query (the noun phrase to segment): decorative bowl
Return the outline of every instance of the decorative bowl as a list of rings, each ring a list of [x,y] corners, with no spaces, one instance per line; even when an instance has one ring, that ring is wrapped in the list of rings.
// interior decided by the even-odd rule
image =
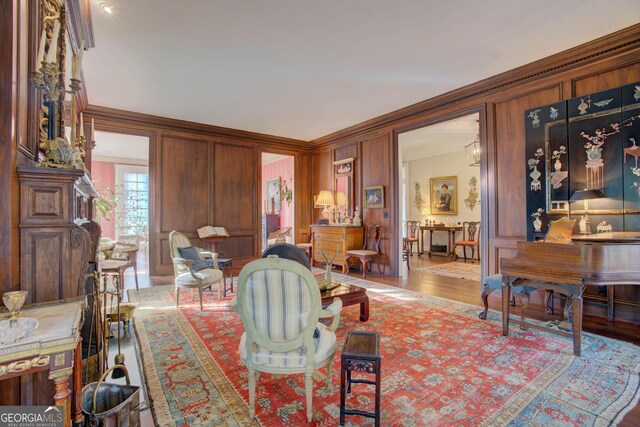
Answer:
[[[34,330],[40,325],[37,319],[25,317],[21,318],[5,319],[0,321],[0,345],[9,345],[27,337]]]
[[[26,291],[13,291],[4,293],[2,297],[4,304],[10,312],[11,317],[15,317],[18,316],[20,308],[22,307],[26,299],[28,292]]]

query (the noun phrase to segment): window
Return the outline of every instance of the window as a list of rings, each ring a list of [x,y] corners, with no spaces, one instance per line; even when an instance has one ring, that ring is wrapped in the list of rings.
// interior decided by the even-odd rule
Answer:
[[[121,235],[135,235],[147,237],[149,222],[149,177],[147,167],[120,165],[116,165],[116,186],[119,200],[118,207],[116,211],[116,238]]]

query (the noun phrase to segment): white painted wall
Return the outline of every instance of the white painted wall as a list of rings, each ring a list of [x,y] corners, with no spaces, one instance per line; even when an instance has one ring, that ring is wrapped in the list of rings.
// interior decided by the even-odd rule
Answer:
[[[408,210],[407,215],[408,220],[421,220],[423,225],[426,217],[422,216],[415,204],[415,186],[416,180],[420,184],[422,196],[428,207],[430,200],[430,178],[449,176],[457,176],[458,192],[457,198],[458,214],[452,217],[456,222],[473,221],[480,221],[481,216],[480,203],[476,204],[473,210],[465,205],[464,200],[468,195],[469,181],[474,175],[477,180],[476,188],[480,193],[480,168],[476,166],[468,166],[464,150],[416,160],[408,162],[407,203]],[[434,244],[447,244],[447,233],[437,231],[434,235]],[[429,217],[439,222],[446,222],[449,215],[432,215]],[[425,231],[425,251],[428,245],[428,232]],[[456,233],[456,240],[461,239],[461,233]],[[462,256],[462,249],[458,248],[458,255]],[[466,254],[471,255],[468,249]]]

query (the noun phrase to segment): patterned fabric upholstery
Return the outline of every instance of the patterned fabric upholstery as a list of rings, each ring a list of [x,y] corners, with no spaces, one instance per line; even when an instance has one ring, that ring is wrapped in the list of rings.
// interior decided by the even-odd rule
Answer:
[[[287,367],[291,368],[296,367],[304,367],[306,363],[306,358],[302,348],[287,352],[279,353],[268,351],[260,346],[252,355],[252,362],[258,365],[268,365],[271,367]],[[335,333],[328,331],[325,325],[318,322],[317,327],[319,334],[319,338],[313,338],[315,351],[314,360],[314,364],[318,364],[329,357],[333,357],[336,346],[336,338]],[[247,358],[246,349],[246,332],[242,335],[239,347],[240,354],[243,359]]]
[[[320,290],[316,279],[307,268],[298,262],[273,255],[250,262],[243,267],[238,280],[238,294],[234,303],[235,310],[240,314],[245,330],[238,345],[242,362],[248,367],[249,393],[249,413],[252,418],[255,414],[255,390],[259,372],[267,372],[275,374],[304,374],[307,421],[312,422],[313,372],[322,367],[327,369],[327,386],[331,380],[331,364],[337,349],[335,331],[339,324],[342,301],[337,297],[327,309],[322,309]],[[321,318],[333,317],[328,327],[317,320]],[[299,248],[291,247],[301,252]]]

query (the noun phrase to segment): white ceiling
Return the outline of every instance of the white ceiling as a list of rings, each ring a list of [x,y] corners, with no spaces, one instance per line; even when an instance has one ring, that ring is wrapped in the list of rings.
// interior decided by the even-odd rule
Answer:
[[[91,0],[96,47],[84,54],[84,73],[90,104],[306,140],[310,140],[542,58],[639,22],[640,0],[540,0],[536,1],[490,0],[479,1],[385,0],[216,0]],[[115,11],[110,16],[99,7],[99,2],[107,2]]]
[[[96,131],[95,134],[96,147],[91,151],[92,160],[99,161],[104,161],[125,163],[148,164],[149,152],[149,138],[140,136],[100,131]]]
[[[479,116],[476,112],[475,114],[470,115],[428,126],[400,134],[398,139],[399,143],[399,147],[402,154],[402,161],[410,161],[418,159],[440,155],[453,152],[460,152],[464,151],[465,146],[474,141],[478,135],[479,124],[478,123]]]

